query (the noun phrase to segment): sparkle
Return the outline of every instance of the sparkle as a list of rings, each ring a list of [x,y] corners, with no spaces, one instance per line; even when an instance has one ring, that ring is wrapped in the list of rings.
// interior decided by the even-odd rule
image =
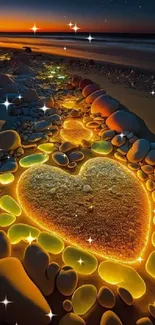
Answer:
[[[91,237],[90,236],[88,240],[87,240],[89,244],[92,244],[93,241]]]
[[[1,104],[5,105],[7,112],[8,110],[9,105],[13,104],[9,102],[7,97],[4,103]]]
[[[67,47],[64,47],[64,50],[67,50]]]
[[[50,108],[46,107],[45,103],[44,102],[44,106],[40,108],[40,109],[44,111],[44,113]]]
[[[93,39],[94,39],[91,35],[90,33],[88,38],[87,39],[89,40],[90,44]]]
[[[123,138],[125,135],[122,133],[121,132],[119,136],[121,137],[122,140]]]
[[[39,31],[39,28],[37,28],[35,22],[34,25],[32,28],[30,28],[34,33],[35,35],[38,29]]]
[[[75,32],[76,33],[80,28],[76,26],[78,25],[74,24],[76,25],[72,28]]]
[[[21,97],[20,93],[17,97],[19,100],[22,99],[22,95]]]
[[[56,314],[53,314],[51,310],[50,310],[49,314],[46,314],[46,317],[47,315],[50,319],[51,322],[52,318],[56,316]]]
[[[68,25],[70,28],[74,25],[72,23],[71,21]]]
[[[7,305],[13,303],[13,302],[8,300],[6,295],[5,298],[3,301],[0,301],[1,304],[4,304],[5,308],[6,309],[7,309]]]
[[[32,236],[31,237],[31,232],[28,237],[25,239],[29,242],[30,246],[31,244],[36,238]]]
[[[153,90],[151,93],[152,97],[153,96],[155,95],[155,91]]]
[[[137,261],[141,263],[143,260],[140,256],[137,260]]]
[[[80,258],[77,262],[81,265],[85,262]]]

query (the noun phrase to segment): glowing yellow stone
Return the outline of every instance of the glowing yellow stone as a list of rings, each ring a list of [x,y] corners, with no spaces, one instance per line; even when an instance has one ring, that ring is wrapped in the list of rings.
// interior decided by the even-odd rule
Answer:
[[[149,256],[147,260],[146,264],[145,268],[146,266],[146,270],[154,279],[155,277],[155,251],[153,251]]]
[[[65,264],[70,266],[74,268],[76,272],[80,274],[87,275],[92,274],[97,268],[98,263],[96,257],[86,251],[83,250],[75,247],[68,246],[64,251],[62,255],[62,258]]]
[[[40,144],[38,147],[38,149],[48,154],[50,154],[52,151],[53,153],[54,145],[53,143],[42,143],[44,144]]]
[[[151,238],[152,244],[155,248],[155,233],[154,231]]]
[[[20,159],[19,163],[21,167],[27,168],[37,164],[41,164],[45,162],[49,159],[49,156],[47,154],[37,153],[39,154],[34,154],[27,156],[23,157],[25,158]]]
[[[90,309],[94,304],[96,302],[97,296],[97,290],[95,286],[87,284],[80,287],[73,293],[72,299],[73,311],[76,313],[74,314],[83,315],[90,310]]]
[[[21,209],[19,205],[11,196],[7,195],[0,197],[0,208],[9,213],[15,216],[17,216],[21,215],[22,210]]]
[[[64,244],[62,240],[57,236],[51,233],[45,232],[41,232],[37,239],[37,242],[48,252],[56,255],[61,253],[62,252],[64,248]]]
[[[20,223],[16,224],[15,224],[9,228],[8,232],[8,236],[11,242],[11,244],[16,244],[20,242],[22,240],[27,240],[27,242],[29,237],[36,239],[38,236],[40,232],[37,228],[30,226],[26,224]]]
[[[84,139],[88,141],[89,140],[90,140],[93,134],[93,132],[89,129],[87,129],[81,121],[74,119],[68,119],[63,123],[63,127],[60,131],[60,136],[66,141],[70,141],[72,144],[79,145]]]
[[[10,214],[6,213],[2,213],[1,215],[0,213],[0,227],[7,227],[9,226],[16,221],[16,217]]]
[[[64,108],[71,109],[73,108],[76,102],[75,100],[70,100],[72,99],[68,100],[70,99],[66,99],[62,105]]]
[[[15,179],[13,174],[9,172],[7,173],[3,173],[5,174],[0,175],[0,183],[4,185],[12,183],[14,180]]]
[[[144,281],[136,271],[136,270],[131,267],[111,261],[103,261],[99,266],[98,271],[99,275],[102,279],[108,283],[113,285],[117,285],[122,288],[127,289],[134,299],[137,299],[141,297],[145,294],[146,290],[146,286]]]

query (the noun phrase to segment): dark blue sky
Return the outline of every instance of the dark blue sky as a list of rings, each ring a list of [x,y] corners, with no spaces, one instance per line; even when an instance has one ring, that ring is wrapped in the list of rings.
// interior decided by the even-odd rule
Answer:
[[[94,31],[92,30],[105,31],[132,31],[148,31],[155,32],[155,0],[25,0],[0,0],[0,30],[3,29],[5,24],[4,18],[9,19],[9,26],[5,26],[8,29],[10,25],[16,29],[19,21],[19,29],[21,25],[21,19],[26,29],[28,24],[34,21],[40,24],[42,28],[51,30],[56,29],[66,31],[66,27],[69,22],[77,23],[82,30],[87,30]]]

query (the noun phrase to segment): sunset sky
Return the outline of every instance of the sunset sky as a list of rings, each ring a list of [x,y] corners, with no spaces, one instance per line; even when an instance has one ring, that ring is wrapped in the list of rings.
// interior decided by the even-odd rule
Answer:
[[[37,27],[39,27],[41,32],[51,31],[56,32],[67,32],[71,31],[68,25],[70,21],[80,27],[80,31],[86,31],[91,32],[95,31],[104,32],[155,32],[155,0],[75,0],[0,0],[0,32],[7,31],[30,32],[30,28],[33,27],[35,21]]]

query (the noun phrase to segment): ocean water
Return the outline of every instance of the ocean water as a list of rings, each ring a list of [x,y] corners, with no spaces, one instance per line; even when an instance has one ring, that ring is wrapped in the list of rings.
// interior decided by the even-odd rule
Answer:
[[[128,65],[139,66],[139,67],[155,69],[155,62],[154,58],[155,52],[155,35],[139,35],[117,34],[91,33],[92,39],[90,43],[88,39],[89,33],[72,33],[46,33],[48,34],[40,33],[35,34],[29,33],[30,34],[22,33],[24,34],[14,33],[8,34],[0,33],[0,47],[22,48],[24,46],[30,46],[35,51],[43,52],[87,59],[94,59],[100,61],[104,61]]]

